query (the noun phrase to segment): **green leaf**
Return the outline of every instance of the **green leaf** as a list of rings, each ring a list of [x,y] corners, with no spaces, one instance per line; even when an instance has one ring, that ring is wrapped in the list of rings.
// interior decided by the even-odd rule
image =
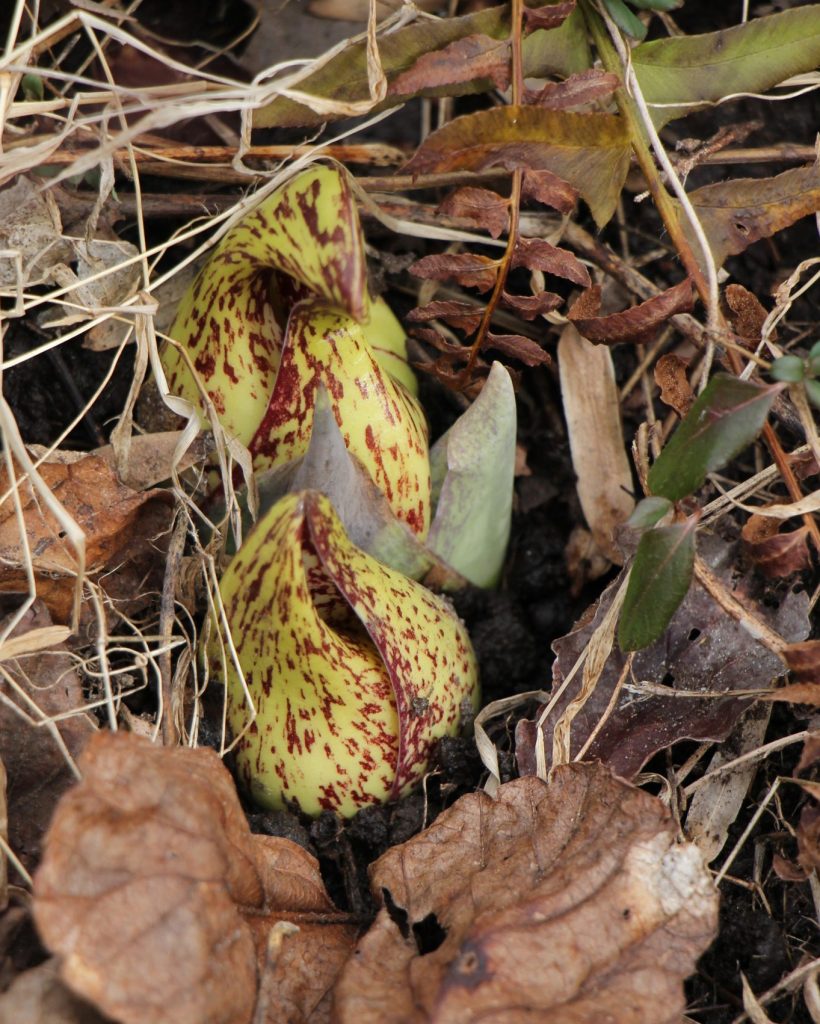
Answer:
[[[630,0],[631,5],[636,8],[646,10],[664,11],[667,12],[682,6],[683,0]]]
[[[808,356],[808,368],[810,375],[815,376],[820,375],[820,341],[818,341],[810,348]]]
[[[634,651],[648,646],[661,636],[689,589],[694,567],[696,518],[682,523],[649,531],[641,538],[631,571],[618,628],[618,641],[622,651]]]
[[[520,166],[532,169],[548,169],[575,187],[588,204],[597,224],[603,227],[613,214],[628,170],[631,149],[628,133],[621,118],[615,115],[600,113],[583,114],[531,106],[504,106],[459,117],[429,135],[403,170],[411,174],[484,169],[494,166]]]
[[[802,359],[796,356],[791,355],[787,355],[774,360],[771,367],[770,375],[774,380],[789,383],[796,383],[804,379],[805,371],[805,365]]]
[[[509,537],[512,506],[516,432],[516,403],[510,375],[500,362],[495,362],[478,398],[432,448],[430,454],[435,514],[428,538],[429,548],[450,566],[477,586],[490,587],[498,582]]]
[[[457,18],[443,19],[425,19],[378,39],[380,58],[389,83],[413,66],[420,57],[470,35],[479,34],[501,40],[510,36],[509,6],[500,6]],[[528,77],[542,77],[550,73],[565,77],[590,67],[591,59],[582,15],[577,9],[556,29],[534,31],[523,40],[524,75]],[[369,95],[366,43],[362,41],[350,45],[294,88],[322,99],[346,103],[366,101]],[[285,127],[318,125],[346,115],[312,111],[308,106],[281,95],[254,113],[253,127]],[[426,96],[459,95],[486,91],[493,86],[486,78],[474,81],[424,90],[418,94]],[[391,95],[373,110],[383,109],[403,103],[416,93]]]
[[[814,71],[820,62],[820,5],[814,4],[751,20],[730,29],[700,35],[683,35],[642,44],[631,51],[632,63],[657,128],[691,112],[694,107],[715,102],[728,95],[743,92],[763,92],[794,74]],[[651,107],[661,103],[673,106]]]
[[[625,524],[637,530],[646,530],[656,525],[673,507],[673,503],[666,498],[658,496],[649,496],[639,502]]]
[[[756,437],[762,428],[771,405],[784,385],[759,386],[726,374],[717,374],[709,383],[679,426],[649,472],[648,485],[652,493],[676,501],[696,491],[702,484],[707,474],[724,466]]]
[[[607,11],[617,26],[633,38],[643,40],[647,33],[647,28],[627,6],[622,0],[604,0]]]
[[[44,96],[44,88],[42,76],[32,73],[28,73],[23,76],[21,80],[21,86],[25,99],[31,101],[42,101]]]

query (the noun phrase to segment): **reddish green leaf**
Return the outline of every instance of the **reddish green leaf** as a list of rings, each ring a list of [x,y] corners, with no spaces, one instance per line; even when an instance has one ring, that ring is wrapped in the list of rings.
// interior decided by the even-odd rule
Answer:
[[[550,110],[529,106],[506,106],[457,118],[429,136],[404,168],[405,173],[415,174],[464,170],[482,170],[498,165],[550,170],[574,186],[588,204],[599,227],[612,217],[629,166],[630,142],[625,125],[617,115],[599,113],[587,114]]]
[[[676,501],[696,491],[702,484],[707,474],[722,467],[754,440],[762,428],[769,410],[782,385],[761,386],[724,374],[718,374],[709,383],[679,426],[649,472],[648,483],[651,492]]]
[[[683,523],[655,529],[643,534],[632,567],[618,627],[618,641],[622,650],[631,651],[647,647],[661,636],[688,591],[694,570],[696,520],[692,518]]]

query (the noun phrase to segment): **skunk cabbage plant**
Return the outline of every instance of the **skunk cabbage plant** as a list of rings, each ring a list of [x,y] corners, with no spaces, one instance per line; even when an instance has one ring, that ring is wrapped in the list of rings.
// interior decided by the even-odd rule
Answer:
[[[170,391],[200,406],[200,387],[207,393],[225,429],[249,448],[256,473],[265,475],[295,464],[306,453],[312,430],[317,388],[324,387],[346,445],[385,496],[396,516],[423,538],[430,522],[430,476],[425,419],[415,397],[416,382],[407,362],[404,331],[383,300],[372,300],[367,287],[364,241],[355,202],[346,173],[331,166],[314,166],[271,194],[227,233],[182,300],[169,336],[177,343],[166,347],[161,356]]]
[[[328,499],[316,491],[287,495],[264,515],[231,562],[219,583],[226,619],[247,689],[229,656],[225,658],[229,718],[237,743],[239,773],[256,802],[275,809],[293,805],[312,815],[328,808],[348,817],[366,805],[399,798],[418,783],[427,770],[435,742],[458,729],[462,715],[475,709],[478,697],[477,666],[466,631],[449,604],[414,581],[382,564],[351,544]],[[252,719],[248,695],[257,711]]]

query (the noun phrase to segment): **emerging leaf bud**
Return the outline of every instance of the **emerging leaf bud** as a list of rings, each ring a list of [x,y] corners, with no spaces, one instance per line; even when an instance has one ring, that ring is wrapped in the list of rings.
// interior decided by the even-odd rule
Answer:
[[[257,714],[248,727],[249,703],[238,672],[226,656],[228,715],[234,734],[240,737],[237,749],[239,774],[258,803],[276,809],[292,804],[313,815],[328,808],[348,817],[366,805],[399,798],[417,784],[426,772],[436,741],[457,731],[463,710],[476,707],[478,696],[477,666],[466,630],[450,606],[416,582],[388,568],[350,543],[328,499],[314,491],[284,497],[260,521],[224,573],[220,586],[228,627]]]

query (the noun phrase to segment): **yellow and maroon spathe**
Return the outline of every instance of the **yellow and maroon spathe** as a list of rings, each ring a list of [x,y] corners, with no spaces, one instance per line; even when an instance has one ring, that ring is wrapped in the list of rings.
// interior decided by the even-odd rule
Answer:
[[[285,496],[260,520],[224,573],[220,586],[228,626],[257,713],[253,721],[244,686],[229,657],[225,657],[229,721],[238,742],[237,757],[240,776],[257,803],[273,808],[294,806],[311,815],[329,809],[348,817],[367,805],[398,798],[417,785],[428,768],[434,746],[443,736],[457,733],[463,713],[476,709],[478,697],[477,666],[467,633],[451,606],[418,583],[378,562],[350,542],[327,497],[311,491]]]
[[[171,392],[201,407],[200,388],[189,367],[189,361],[218,414],[222,427],[249,448],[258,475],[303,458],[311,438],[317,388],[323,385],[347,447],[363,465],[398,517],[423,539],[430,525],[430,481],[426,421],[415,397],[416,381],[407,362],[404,331],[384,301],[371,299],[367,287],[364,238],[347,174],[333,166],[314,166],[274,192],[227,233],[183,299],[169,334],[180,346],[166,346],[161,358]]]

